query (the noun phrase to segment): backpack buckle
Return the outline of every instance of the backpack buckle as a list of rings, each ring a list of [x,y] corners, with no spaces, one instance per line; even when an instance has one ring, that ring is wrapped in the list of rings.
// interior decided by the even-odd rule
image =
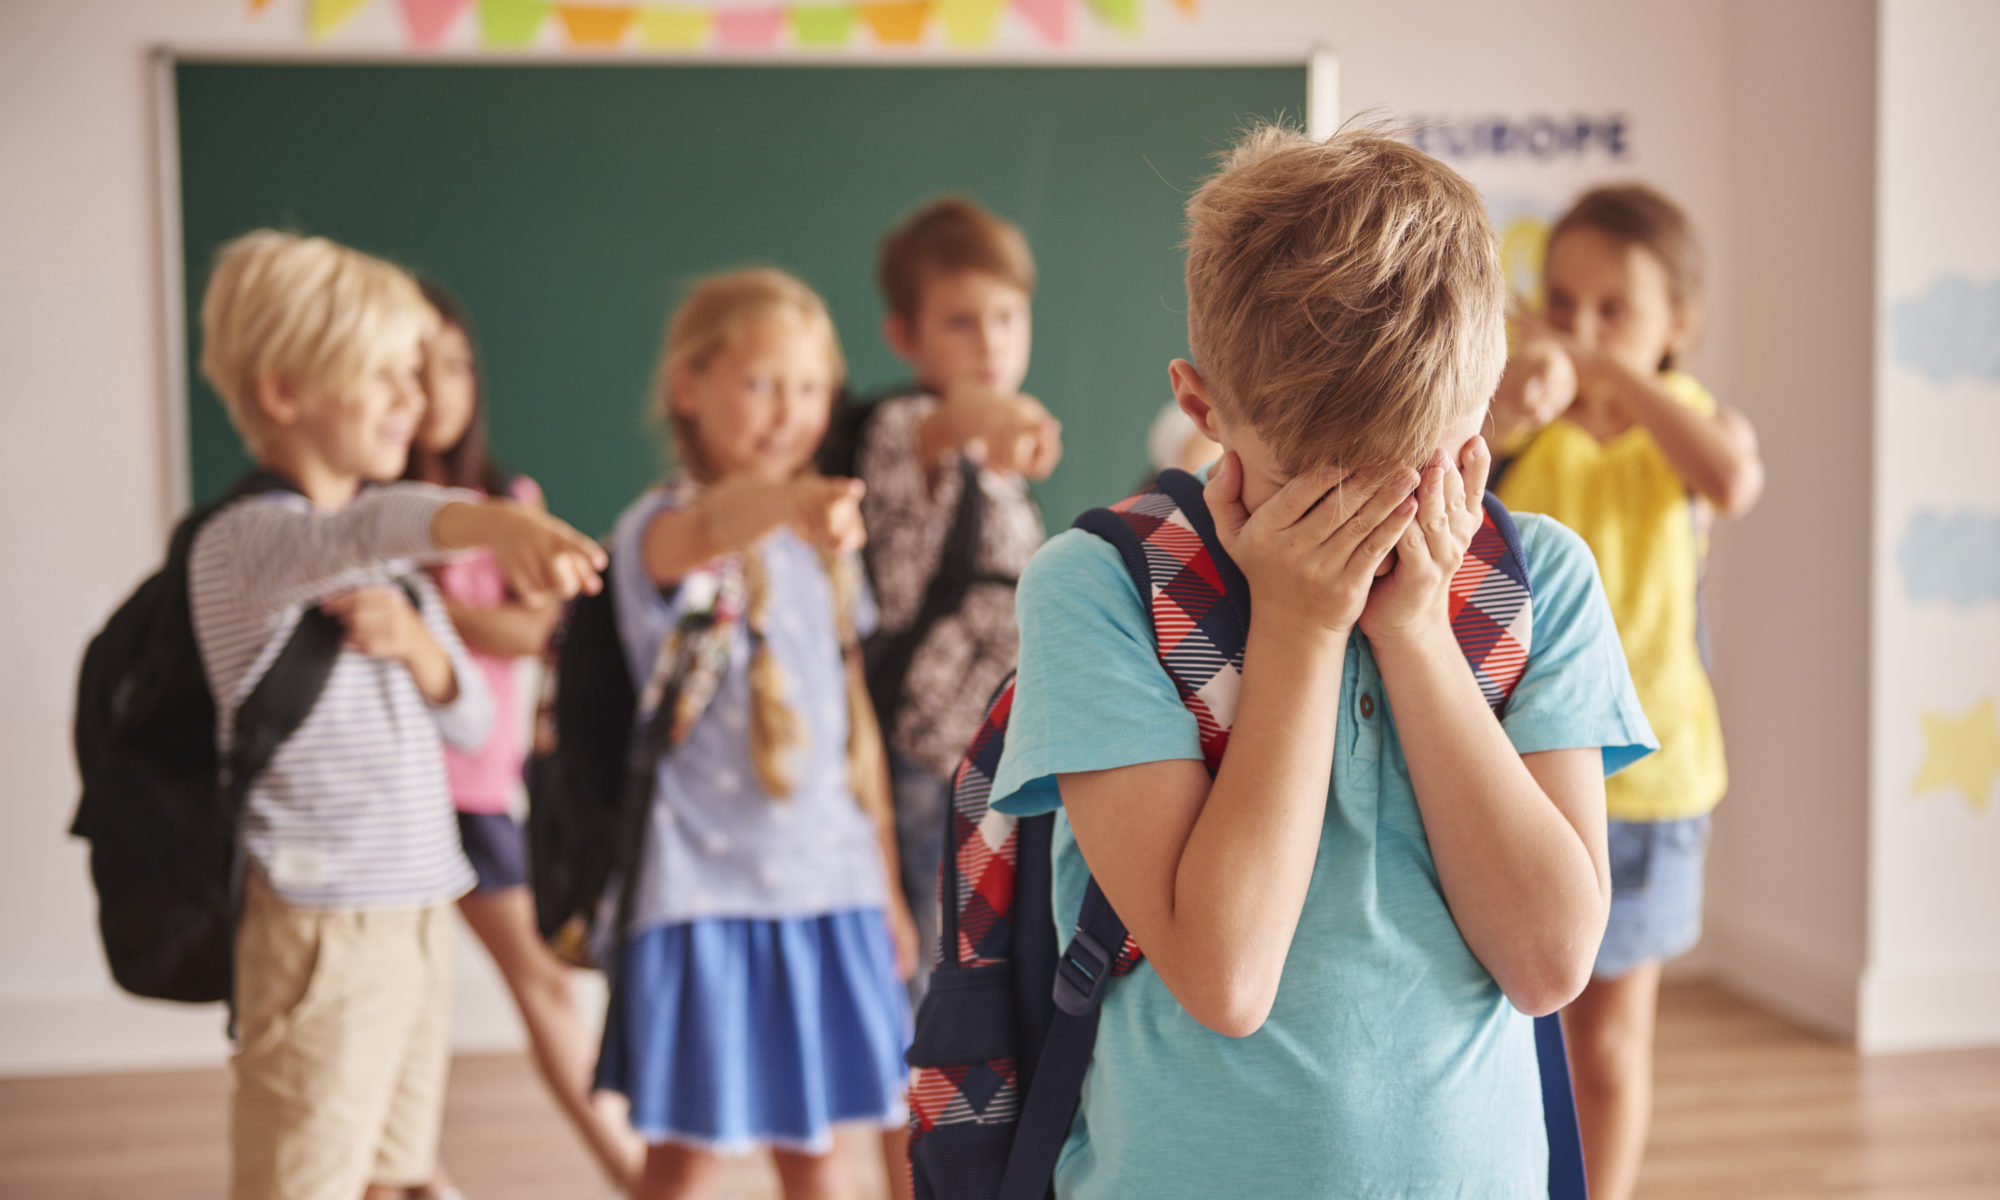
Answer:
[[[1079,925],[1057,966],[1054,988],[1054,1001],[1061,1010],[1071,1015],[1086,1015],[1100,1003],[1104,987],[1111,975],[1112,957],[1097,940]]]

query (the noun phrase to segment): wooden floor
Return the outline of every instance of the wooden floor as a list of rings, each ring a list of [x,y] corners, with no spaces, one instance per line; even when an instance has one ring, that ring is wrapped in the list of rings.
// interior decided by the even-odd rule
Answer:
[[[1677,983],[1663,997],[1656,1127],[1641,1193],[1643,1200],[1822,1197],[1945,1200],[2000,1198],[2000,1050],[1866,1058],[1797,1030],[1709,986]],[[103,1077],[0,1081],[0,1199],[143,1197],[153,1200],[211,1200],[224,1192],[226,1075],[220,1070]],[[611,1196],[552,1113],[525,1058],[501,1055],[462,1057],[455,1065],[445,1139],[446,1159],[471,1200],[599,1199]],[[763,1200],[776,1195],[775,1180],[763,1161],[733,1161],[717,1200]],[[847,1149],[869,1181],[863,1195],[879,1195],[881,1173],[859,1144]]]

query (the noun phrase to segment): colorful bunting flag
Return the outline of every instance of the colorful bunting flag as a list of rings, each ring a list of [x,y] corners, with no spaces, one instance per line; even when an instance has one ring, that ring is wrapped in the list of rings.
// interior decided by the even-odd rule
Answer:
[[[488,47],[509,48],[527,47],[534,42],[551,11],[551,5],[543,0],[478,0],[478,10],[483,40]]]
[[[358,10],[367,4],[370,0],[311,0],[308,10],[308,31],[311,38],[318,40],[329,36],[351,19]]]
[[[1053,45],[1068,44],[1071,34],[1070,16],[1073,0],[1014,0],[1015,11],[1039,34],[1045,43]]]
[[[992,42],[1004,4],[1004,0],[940,0],[940,12],[947,42],[954,46],[964,48],[987,46]]]
[[[641,44],[650,48],[689,49],[700,46],[707,37],[714,20],[713,11],[708,9],[669,7],[644,7],[639,10],[637,19],[638,35]]]
[[[636,10],[630,6],[610,6],[563,4],[557,6],[557,12],[565,28],[570,44],[597,48],[614,47],[621,42],[632,23]]]
[[[400,0],[406,29],[412,45],[421,48],[431,48],[440,45],[455,21],[468,5],[471,0]]]
[[[1102,20],[1132,35],[1140,32],[1143,0],[864,0],[855,4],[813,0],[801,4],[748,7],[615,4],[548,0],[477,0],[480,37],[489,48],[517,48],[533,45],[552,14],[558,15],[569,46],[615,48],[636,28],[638,43],[651,48],[690,49],[703,45],[713,31],[717,44],[735,48],[772,48],[788,27],[797,46],[834,49],[851,44],[858,18],[879,45],[906,46],[923,43],[933,14],[940,18],[944,43],[961,48],[985,47],[995,40],[1003,13],[1011,7],[1045,45],[1068,45],[1074,37],[1073,10],[1086,3]],[[409,42],[420,49],[442,45],[472,0],[398,0]],[[325,39],[347,24],[371,0],[307,0],[307,28],[312,40]],[[1201,0],[1174,0],[1175,7],[1190,20],[1199,14]],[[250,16],[262,15],[271,0],[245,0]]]
[[[794,41],[801,46],[820,48],[834,48],[847,46],[851,38],[856,14],[853,6],[844,4],[810,4],[793,7],[790,12]]]
[[[1139,30],[1141,13],[1140,0],[1088,0],[1089,4],[1103,19],[1130,34],[1136,34]]]
[[[718,10],[715,15],[718,44],[735,48],[766,48],[776,45],[786,23],[786,15],[784,7],[728,8]]]
[[[878,42],[889,45],[913,45],[921,42],[932,7],[930,0],[883,0],[880,2],[859,4],[859,12]]]

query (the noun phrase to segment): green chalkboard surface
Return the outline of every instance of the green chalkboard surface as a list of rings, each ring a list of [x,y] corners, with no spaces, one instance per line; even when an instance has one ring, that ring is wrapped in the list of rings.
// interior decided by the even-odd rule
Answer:
[[[188,336],[191,493],[197,501],[219,494],[245,461],[215,397],[197,375],[199,298],[215,248],[234,234],[265,224],[328,235],[435,276],[461,295],[474,317],[485,355],[494,443],[502,461],[541,480],[556,511],[589,532],[604,532],[619,509],[661,471],[662,442],[645,408],[664,318],[690,277],[731,266],[774,263],[799,273],[829,300],[859,389],[896,383],[901,368],[882,346],[872,263],[878,237],[903,214],[940,192],[965,192],[1024,227],[1039,260],[1034,356],[1027,386],[1065,422],[1066,460],[1039,492],[1051,528],[1124,493],[1145,471],[1144,429],[1166,397],[1166,362],[1186,352],[1179,224],[1184,196],[1246,120],[1305,112],[1306,67],[1048,67],[244,64],[185,60],[175,67]]]

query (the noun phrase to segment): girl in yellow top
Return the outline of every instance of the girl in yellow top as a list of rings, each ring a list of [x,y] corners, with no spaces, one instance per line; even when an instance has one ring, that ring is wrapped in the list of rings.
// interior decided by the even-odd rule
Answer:
[[[1589,191],[1555,224],[1543,269],[1545,312],[1519,314],[1518,344],[1492,407],[1500,446],[1512,458],[1496,491],[1511,510],[1551,515],[1581,535],[1594,552],[1636,687],[1662,749],[1606,783],[1613,895],[1609,923],[1590,984],[1564,1014],[1593,1200],[1626,1200],[1635,1187],[1650,1120],[1654,1018],[1662,963],[1690,948],[1699,936],[1708,817],[1727,785],[1718,714],[1698,644],[1698,593],[1708,525],[1714,515],[1740,516],[1756,504],[1764,479],[1754,429],[1741,414],[1722,408],[1698,381],[1673,366],[1697,327],[1703,294],[1699,240],[1686,216],[1671,200],[1643,185]]]

